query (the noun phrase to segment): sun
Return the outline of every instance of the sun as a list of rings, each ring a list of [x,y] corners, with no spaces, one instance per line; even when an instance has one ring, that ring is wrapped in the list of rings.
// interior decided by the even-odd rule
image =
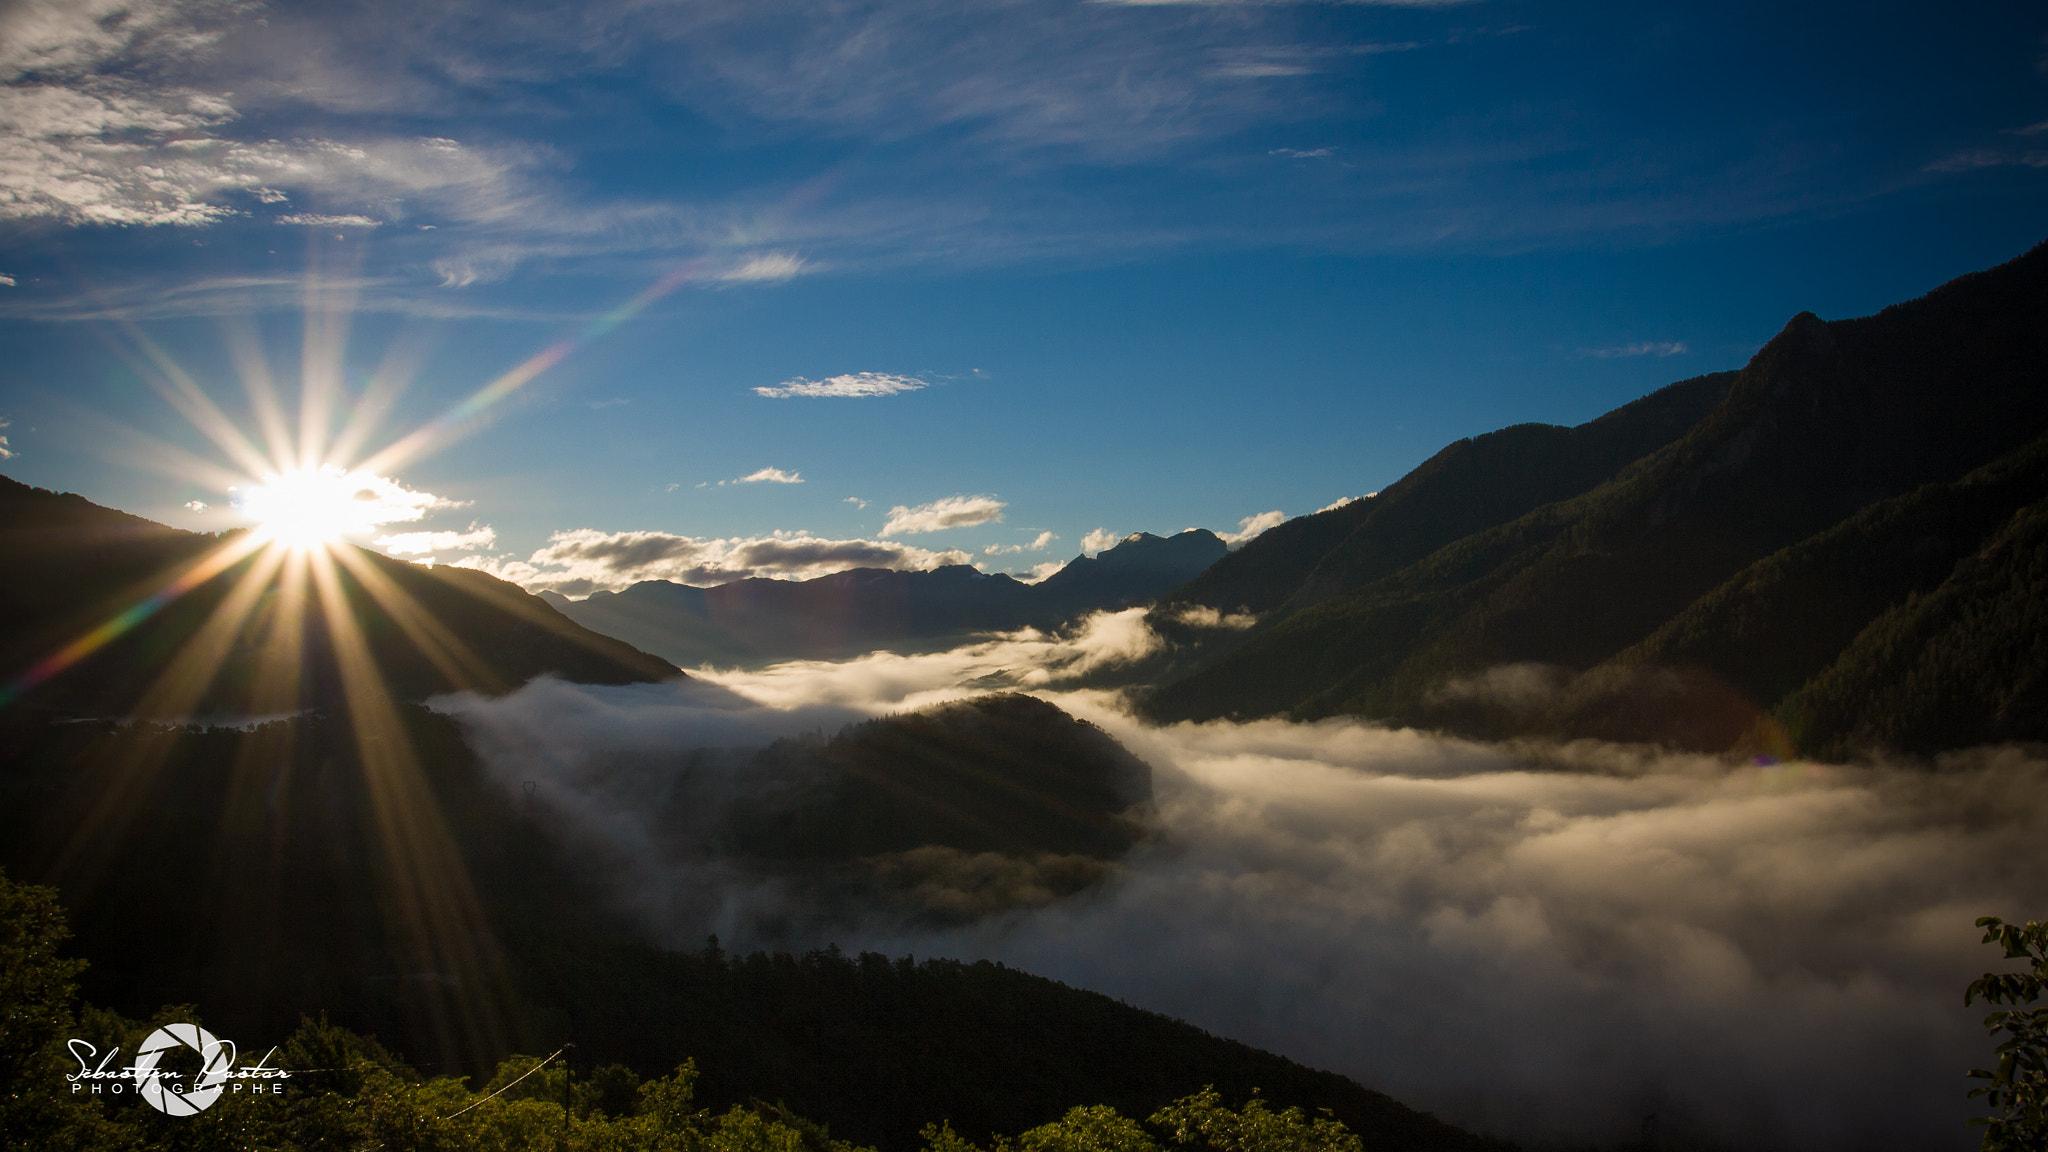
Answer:
[[[260,537],[290,548],[307,550],[341,542],[347,535],[369,531],[384,520],[385,488],[389,482],[373,476],[362,476],[331,464],[323,468],[285,471],[237,492],[235,503],[244,516],[255,522]]]

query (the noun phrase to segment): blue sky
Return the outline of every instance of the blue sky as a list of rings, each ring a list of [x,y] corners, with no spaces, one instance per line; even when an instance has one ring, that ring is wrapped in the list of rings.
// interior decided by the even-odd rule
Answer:
[[[85,0],[0,7],[0,407],[6,474],[194,529],[234,526],[233,461],[166,397],[172,367],[238,427],[258,429],[245,384],[259,364],[291,406],[309,376],[346,417],[368,394],[391,402],[346,466],[423,426],[438,430],[380,472],[439,500],[358,537],[575,591],[648,577],[806,576],[854,562],[918,566],[961,557],[1018,573],[1074,555],[1093,531],[1237,530],[1248,516],[1302,513],[1388,484],[1448,441],[1524,420],[1575,424],[1672,380],[1739,365],[1796,311],[1862,315],[2048,238],[2048,12],[2038,6],[1461,3],[729,2],[287,4]],[[550,347],[546,368],[439,423],[469,397]]]

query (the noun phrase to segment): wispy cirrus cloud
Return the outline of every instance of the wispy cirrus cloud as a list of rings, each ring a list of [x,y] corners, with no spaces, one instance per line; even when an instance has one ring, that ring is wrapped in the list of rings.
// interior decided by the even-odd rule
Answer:
[[[989,496],[976,495],[949,497],[918,506],[893,506],[880,535],[921,534],[1000,521],[1007,505]]]
[[[787,252],[769,252],[748,257],[724,273],[720,278],[728,282],[751,283],[779,283],[787,281],[802,273],[807,262],[796,254]]]
[[[317,227],[370,228],[382,226],[382,221],[358,214],[322,214],[313,213],[284,215],[276,218],[278,224]]]
[[[1664,341],[1660,342],[1638,342],[1606,347],[1581,349],[1578,355],[1583,358],[1602,359],[1630,358],[1645,356],[1664,358],[1689,354],[1689,347],[1685,341]]]
[[[603,532],[590,528],[553,533],[547,544],[523,561],[504,557],[463,559],[458,565],[479,568],[535,591],[548,590],[579,597],[598,590],[617,590],[645,580],[664,580],[706,587],[752,577],[805,580],[856,567],[920,570],[971,562],[969,554],[958,550],[933,551],[890,541],[822,538],[805,532],[779,532],[756,537],[699,538],[656,531]]]
[[[752,389],[758,395],[770,398],[851,398],[885,396],[923,389],[928,386],[926,382],[912,377],[873,372],[859,372],[835,376],[815,381],[797,377],[774,386],[757,386]]]

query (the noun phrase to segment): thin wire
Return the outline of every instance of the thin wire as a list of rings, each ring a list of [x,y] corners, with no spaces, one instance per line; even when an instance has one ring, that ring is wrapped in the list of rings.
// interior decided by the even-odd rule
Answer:
[[[454,1119],[505,1092],[545,1066],[567,1049],[565,1045],[521,1075],[491,1094],[452,1114],[440,1118],[444,1120]]]

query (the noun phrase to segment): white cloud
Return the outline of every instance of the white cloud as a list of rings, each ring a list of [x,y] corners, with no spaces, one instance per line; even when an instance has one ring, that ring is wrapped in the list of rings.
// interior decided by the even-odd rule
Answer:
[[[1987,913],[2022,918],[2048,903],[2048,875],[2030,865],[2048,828],[2048,765],[2022,748],[1987,749],[1946,758],[1934,771],[1797,763],[1769,766],[1611,745],[1489,746],[1340,719],[1144,726],[1107,694],[1056,690],[1081,671],[1151,651],[1139,614],[1124,612],[1062,637],[1028,631],[945,653],[788,664],[661,685],[591,687],[541,680],[505,698],[447,697],[436,705],[461,717],[490,776],[514,796],[531,779],[561,818],[606,844],[621,899],[662,939],[687,947],[714,929],[733,947],[823,947],[997,960],[1123,1000],[1353,1078],[1450,1121],[1533,1146],[1636,1146],[1645,1115],[1658,1115],[1660,1146],[1776,1149],[1949,1148],[1973,1111],[1957,1073],[1990,1055],[1979,1015],[1959,1003],[1963,983],[2000,962],[1970,921]],[[702,870],[665,851],[657,822],[681,769],[650,760],[648,773],[616,771],[620,756],[703,747],[759,747],[776,738],[961,698],[992,682],[1026,688],[1106,730],[1153,768],[1152,834],[1100,889],[943,932],[858,908],[833,921],[728,859]]]
[[[1341,498],[1317,510],[1317,514],[1332,511],[1349,505],[1363,499],[1367,499],[1377,495],[1376,491],[1360,496],[1350,496]]]
[[[10,449],[8,438],[4,435],[0,435],[0,461],[14,458],[18,454]],[[0,419],[0,430],[10,426],[11,422],[5,419]]]
[[[808,262],[792,253],[784,252],[770,252],[749,257],[719,277],[727,282],[772,283],[786,282],[802,272]]]
[[[1668,357],[1687,354],[1690,350],[1684,341],[1667,341],[1663,342],[1640,342],[1594,349],[1581,349],[1580,355],[1587,358],[1608,359],[1647,356]]]
[[[12,287],[17,285],[17,281],[12,275],[0,274],[0,286]]]
[[[411,489],[395,479],[365,472],[348,471],[332,465],[320,469],[290,472],[261,483],[231,490],[235,508],[254,523],[291,535],[329,537],[370,531],[384,524],[411,522],[425,518],[430,512],[466,506],[467,502],[451,500],[422,490]]]
[[[1172,618],[1181,624],[1195,627],[1239,630],[1248,629],[1257,623],[1257,615],[1248,613],[1222,613],[1217,609],[1201,605],[1187,605]]]
[[[1113,547],[1125,538],[1099,526],[1085,535],[1081,543],[1082,552],[1091,556],[1103,550]]]
[[[1060,537],[1049,531],[1043,531],[1028,544],[1008,545],[991,544],[984,548],[983,555],[994,556],[1021,553],[1027,551],[1041,551]]]
[[[1238,532],[1217,534],[1227,545],[1234,549],[1267,530],[1284,522],[1288,518],[1279,510],[1273,510],[1240,519]]]
[[[873,372],[858,372],[812,381],[800,376],[775,386],[755,386],[752,391],[764,397],[775,398],[863,397],[884,396],[927,388],[925,381],[903,376]]]
[[[857,509],[863,509],[867,507],[869,502],[867,500],[853,496],[845,497],[843,502],[854,504]]]
[[[472,524],[467,532],[442,531],[393,534],[380,537],[373,542],[394,556],[425,555],[440,551],[473,551],[492,547],[496,540],[496,533],[490,525],[479,526]]]
[[[880,534],[884,537],[901,534],[920,534],[1001,521],[1006,504],[991,497],[977,495],[948,497],[928,504],[912,507],[899,505],[891,508],[889,517]]]
[[[1032,584],[1040,582],[1064,568],[1067,563],[1062,561],[1046,561],[1034,565],[1030,571],[1019,578],[1025,583]]]
[[[785,472],[775,467],[765,467],[755,472],[731,481],[735,484],[757,483],[800,484],[805,482],[798,472]]]
[[[578,597],[600,589],[616,590],[647,579],[706,586],[752,577],[803,580],[857,567],[922,570],[972,561],[966,551],[932,551],[890,541],[821,538],[805,532],[777,532],[766,537],[696,538],[654,531],[602,532],[591,528],[553,533],[548,543],[525,560],[470,558],[455,562],[462,566],[477,567],[536,591],[547,589]]]
[[[324,214],[295,214],[277,217],[276,222],[280,224],[317,227],[380,227],[383,222],[369,217],[355,214],[332,215]]]
[[[193,500],[185,503],[183,507],[198,514],[206,511],[212,506],[203,501]]]

